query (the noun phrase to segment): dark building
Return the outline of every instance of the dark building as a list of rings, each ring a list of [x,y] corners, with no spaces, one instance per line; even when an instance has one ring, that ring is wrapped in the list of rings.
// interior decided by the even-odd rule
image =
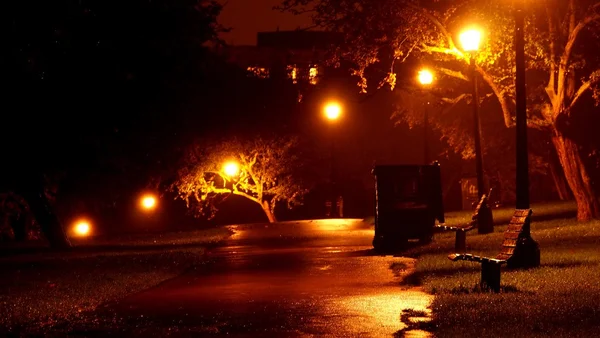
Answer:
[[[228,46],[223,48],[222,52],[230,62],[248,70],[250,76],[254,76],[262,78],[277,78],[288,79],[294,83],[306,83],[315,85],[326,70],[325,63],[328,51],[342,40],[342,35],[330,32],[316,31],[278,31],[274,32],[258,32],[257,37],[257,46]]]

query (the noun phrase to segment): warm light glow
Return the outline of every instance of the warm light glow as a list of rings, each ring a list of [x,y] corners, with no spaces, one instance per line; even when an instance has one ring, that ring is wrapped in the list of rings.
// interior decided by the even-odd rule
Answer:
[[[91,226],[89,222],[85,220],[80,220],[75,223],[75,224],[73,229],[74,233],[78,236],[84,237],[89,235],[91,231]]]
[[[228,176],[230,177],[234,177],[238,175],[239,173],[239,167],[238,163],[234,162],[226,162],[223,168],[224,173]]]
[[[433,80],[433,76],[432,72],[426,69],[422,69],[424,70],[420,70],[418,74],[418,78],[419,82],[423,85],[428,85],[432,84]]]
[[[332,120],[337,120],[341,116],[342,108],[340,104],[336,102],[331,102],[327,104],[326,104],[324,108],[324,112],[327,119]]]
[[[157,203],[156,197],[152,195],[144,195],[141,199],[141,204],[142,208],[147,209],[145,210],[150,210],[155,208]]]
[[[314,67],[309,68],[309,83],[312,85],[316,85],[317,83],[318,69],[316,66]]]
[[[464,51],[469,52],[473,52],[478,50],[481,40],[482,34],[480,30],[476,29],[470,29],[465,31],[460,34],[459,39]]]

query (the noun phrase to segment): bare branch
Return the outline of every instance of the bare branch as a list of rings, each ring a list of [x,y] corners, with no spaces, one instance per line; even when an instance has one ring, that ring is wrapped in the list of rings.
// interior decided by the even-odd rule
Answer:
[[[436,68],[439,72],[448,76],[466,81],[470,81],[470,79],[465,75],[462,72],[449,69],[445,68]]]
[[[583,29],[587,27],[587,25],[595,21],[600,19],[600,14],[596,13],[591,13],[582,19],[573,29],[570,33],[568,39],[562,58],[561,63],[561,67],[566,69],[569,65],[570,60],[573,48],[578,37],[580,33]]]
[[[496,84],[491,76],[483,69],[479,66],[476,66],[477,70],[481,75],[483,79],[490,87],[499,101],[502,111],[504,119],[504,122],[507,127],[510,127],[512,120],[511,112],[509,106],[509,100],[505,94],[505,92]]]
[[[556,95],[556,63],[558,59],[556,48],[556,38],[557,40],[556,24],[551,8],[555,8],[547,0],[546,5],[546,11],[548,20],[548,24],[550,40],[550,74],[548,83],[545,90],[551,102],[553,102]]]
[[[454,49],[442,47],[435,46],[431,46],[423,44],[422,48],[424,52],[433,53],[437,53],[451,55],[455,56],[459,60],[464,60],[466,61],[467,59],[464,54],[459,50],[455,48]]]

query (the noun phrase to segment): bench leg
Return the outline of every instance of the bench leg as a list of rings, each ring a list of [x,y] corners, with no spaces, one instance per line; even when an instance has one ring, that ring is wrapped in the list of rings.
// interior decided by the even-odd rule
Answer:
[[[458,253],[466,253],[466,232],[462,231],[456,231],[455,246],[455,252]]]
[[[499,292],[500,290],[501,265],[499,264],[488,262],[482,262],[481,284],[482,289],[490,289],[495,292]]]

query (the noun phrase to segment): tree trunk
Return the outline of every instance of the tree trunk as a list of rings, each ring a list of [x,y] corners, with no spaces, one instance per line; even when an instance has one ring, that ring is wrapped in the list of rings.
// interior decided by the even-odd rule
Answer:
[[[577,203],[577,219],[580,221],[586,221],[595,218],[600,218],[600,203],[595,195],[591,184],[591,180],[581,156],[580,150],[575,142],[571,139],[566,137],[555,129],[553,138],[553,142],[557,152],[558,158],[564,171],[566,179]]]
[[[267,217],[269,221],[269,223],[273,223],[277,222],[277,220],[271,208],[271,206],[269,202],[267,201],[263,201],[261,205],[262,209]]]
[[[31,212],[33,216],[40,226],[42,232],[48,241],[51,248],[61,250],[65,250],[71,248],[71,244],[57,216],[54,212],[44,192],[42,180],[37,180],[31,175],[26,178],[18,187],[16,193],[23,197],[28,204]]]
[[[559,198],[564,201],[573,199],[573,196],[566,180],[564,172],[561,166],[561,163],[557,156],[555,149],[550,149],[549,160],[549,167]]]

